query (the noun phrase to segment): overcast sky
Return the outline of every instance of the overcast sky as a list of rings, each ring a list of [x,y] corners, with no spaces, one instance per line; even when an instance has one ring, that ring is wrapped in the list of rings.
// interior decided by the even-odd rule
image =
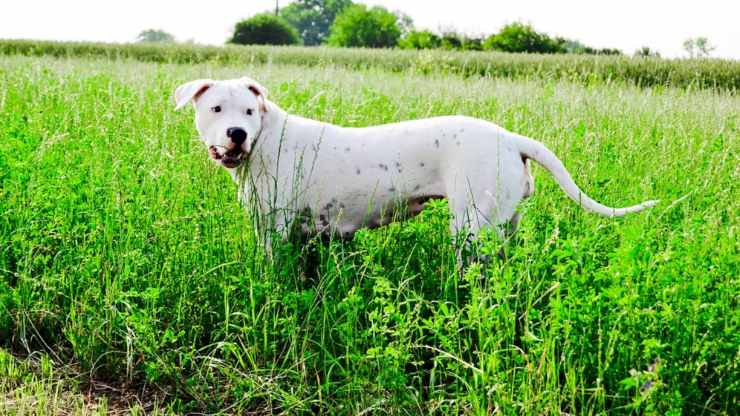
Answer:
[[[654,48],[666,57],[685,56],[681,43],[688,37],[706,36],[717,48],[713,56],[740,59],[740,1],[736,0],[626,0],[616,1],[582,0],[516,0],[500,1],[468,0],[439,1],[431,0],[360,0],[361,3],[384,6],[392,10],[401,10],[413,18],[417,27],[433,29],[454,27],[470,34],[489,34],[496,31],[505,23],[519,20],[530,22],[537,30],[579,40],[590,46],[617,48],[629,53],[644,45]],[[11,38],[132,42],[140,31],[149,28],[160,28],[174,34],[178,40],[189,40],[209,44],[222,44],[236,21],[262,11],[274,8],[275,0],[158,1],[154,0],[5,0],[0,8],[0,38]],[[290,2],[281,0],[281,6]]]

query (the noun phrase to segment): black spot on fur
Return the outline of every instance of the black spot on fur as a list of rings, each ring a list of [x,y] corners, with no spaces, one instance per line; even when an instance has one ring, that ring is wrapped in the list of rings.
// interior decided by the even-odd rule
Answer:
[[[345,204],[341,203],[340,202],[339,207],[340,209],[344,209],[346,208]]]
[[[424,162],[420,162],[419,165],[421,167],[425,167],[425,163]]]
[[[356,168],[356,174],[359,175],[361,174],[361,170],[358,168]]]
[[[401,173],[403,169],[402,170],[402,166],[400,162],[395,162],[396,170],[397,168],[398,173]]]
[[[436,148],[439,148],[439,139],[435,139],[434,144]]]
[[[351,150],[351,148],[350,147],[346,147],[344,150],[346,151],[344,152],[350,152]]]
[[[382,163],[378,165],[380,168],[386,171],[388,171],[388,166],[384,164],[383,165]]]
[[[415,185],[414,189],[412,190],[417,191],[421,188],[421,186],[417,184],[418,185]]]
[[[396,188],[394,187],[390,187],[389,190],[391,192],[395,192],[396,190]]]

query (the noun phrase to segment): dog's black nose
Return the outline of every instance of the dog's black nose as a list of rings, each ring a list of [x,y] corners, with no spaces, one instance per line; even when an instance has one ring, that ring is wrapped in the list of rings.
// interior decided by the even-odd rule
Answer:
[[[233,143],[238,145],[242,144],[245,140],[247,136],[246,132],[242,128],[236,127],[232,127],[227,129],[227,137],[229,137]]]

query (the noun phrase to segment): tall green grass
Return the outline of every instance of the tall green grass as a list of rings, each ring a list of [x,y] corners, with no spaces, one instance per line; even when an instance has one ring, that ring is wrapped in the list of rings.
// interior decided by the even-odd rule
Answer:
[[[403,72],[281,65],[179,65],[97,60],[7,57],[0,61],[0,282],[0,346],[20,355],[44,350],[56,365],[75,364],[83,376],[134,389],[155,386],[173,411],[376,413],[633,414],[738,414],[740,321],[738,310],[738,98],[731,94],[659,88],[638,89],[625,83],[586,85],[557,81],[461,78]],[[174,113],[171,92],[181,82],[199,77],[228,78],[246,74],[266,84],[273,100],[292,113],[345,125],[360,126],[445,114],[466,114],[494,121],[509,129],[542,140],[559,155],[586,193],[610,205],[626,205],[652,197],[664,201],[653,210],[616,220],[587,214],[569,201],[545,171],[536,168],[536,195],[523,205],[524,219],[505,261],[470,265],[459,276],[447,226],[449,211],[441,202],[412,221],[358,234],[350,243],[289,242],[279,247],[274,261],[266,260],[227,175],[210,161],[194,130],[191,112]],[[18,375],[13,383],[0,385],[0,396],[18,392]],[[495,254],[500,244],[485,238],[482,249]],[[0,356],[6,375],[11,361]]]
[[[0,55],[10,55],[103,58],[111,60],[128,59],[158,63],[208,63],[233,65],[276,64],[294,64],[319,67],[334,65],[350,69],[382,68],[393,72],[427,74],[447,74],[465,76],[481,76],[526,79],[563,80],[581,83],[626,81],[641,87],[657,86],[696,89],[713,89],[735,93],[740,87],[740,65],[737,61],[718,59],[667,59],[618,56],[513,54],[494,52],[422,51],[311,47],[231,46],[224,47],[188,45],[117,44],[18,40],[0,40]]]

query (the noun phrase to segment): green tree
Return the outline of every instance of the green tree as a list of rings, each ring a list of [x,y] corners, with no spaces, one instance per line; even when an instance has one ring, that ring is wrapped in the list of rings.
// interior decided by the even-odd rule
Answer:
[[[492,35],[485,41],[484,45],[485,49],[491,49],[509,52],[544,53],[559,53],[566,52],[561,43],[549,37],[547,34],[538,32],[530,25],[519,22],[514,22],[503,27],[499,33]]]
[[[695,40],[692,38],[687,38],[683,43],[683,47],[687,52],[688,53],[690,58],[694,58],[695,57],[696,49]]]
[[[318,45],[324,43],[337,14],[352,4],[352,0],[298,0],[290,4],[280,10],[280,16],[296,28],[305,45]]]
[[[683,44],[684,49],[689,53],[689,57],[694,58],[699,58],[708,57],[715,47],[711,45],[706,37],[698,37],[696,38],[690,38],[685,40]]]
[[[708,57],[709,55],[716,47],[711,45],[706,37],[697,37],[695,41],[695,45],[698,52],[698,56],[703,57]]]
[[[397,24],[401,32],[401,34],[403,37],[414,30],[414,23],[412,18],[407,14],[401,11],[395,11],[394,13],[397,18]]]
[[[383,7],[377,6],[369,9],[363,5],[353,5],[348,7],[337,16],[331,30],[328,40],[329,44],[335,46],[385,48],[397,46],[401,33],[398,23],[398,17]]]
[[[300,40],[298,31],[282,18],[269,13],[262,13],[237,23],[232,36],[227,43],[240,44],[255,44],[286,45],[299,44]]]
[[[147,29],[139,33],[137,37],[137,42],[153,42],[170,43],[175,41],[174,36],[169,33],[159,29]]]

